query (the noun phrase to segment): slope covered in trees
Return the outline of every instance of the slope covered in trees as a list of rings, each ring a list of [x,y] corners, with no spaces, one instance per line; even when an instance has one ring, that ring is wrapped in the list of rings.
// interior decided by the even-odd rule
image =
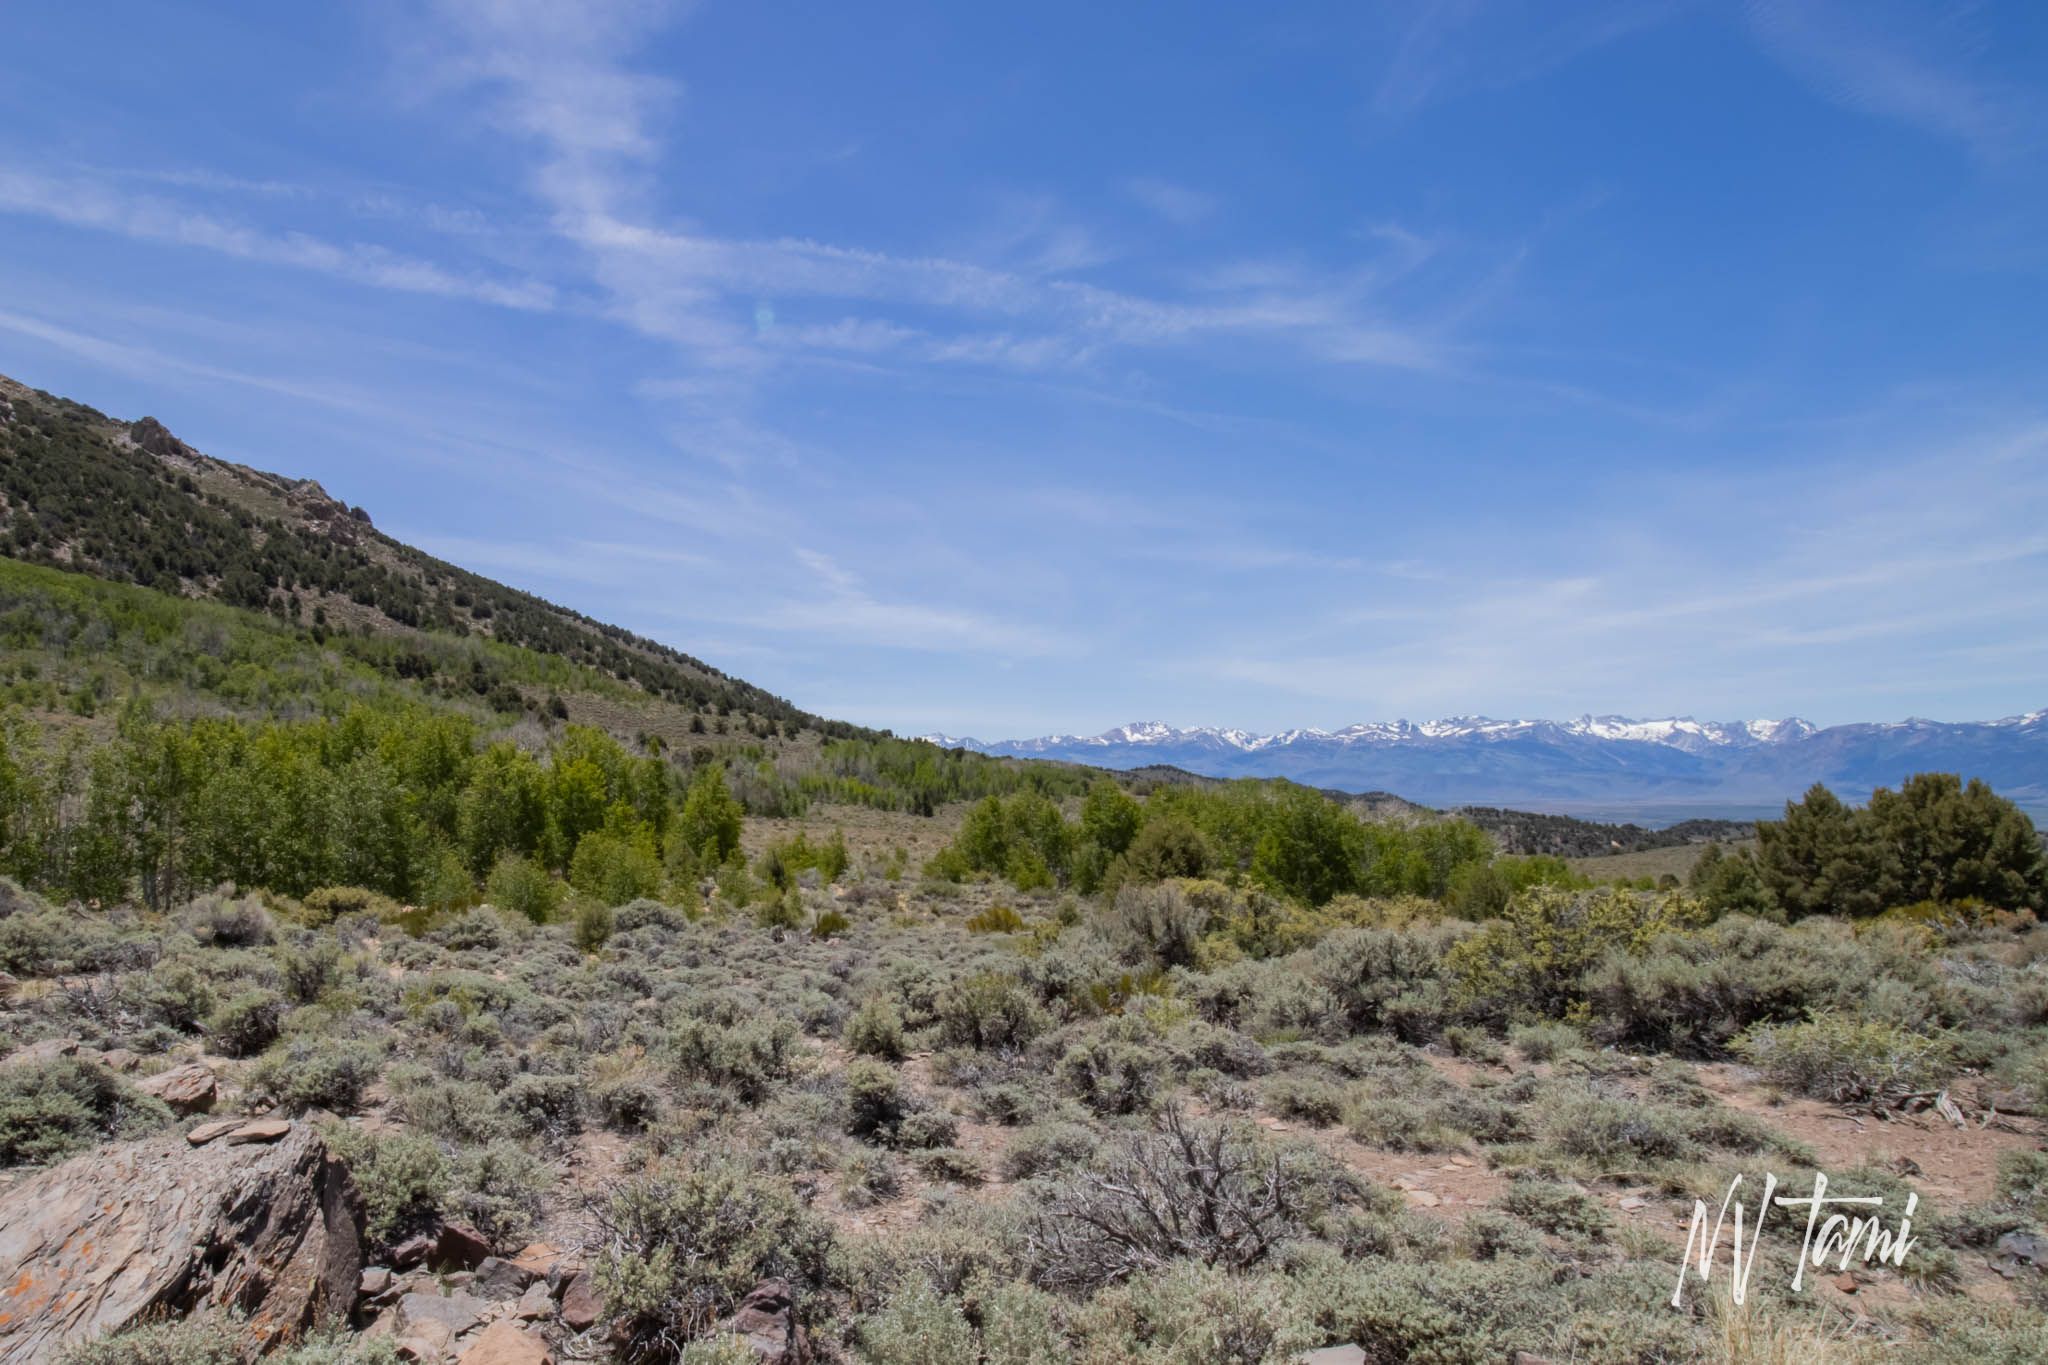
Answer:
[[[296,480],[206,457],[149,417],[128,424],[0,376],[0,552],[11,558],[270,613],[321,638],[340,630],[402,636],[420,631],[495,640],[598,670],[652,697],[702,712],[749,717],[789,732],[807,728],[843,738],[869,733],[844,723],[827,721],[680,652],[446,563],[377,532],[363,508],[344,506],[310,480]]]

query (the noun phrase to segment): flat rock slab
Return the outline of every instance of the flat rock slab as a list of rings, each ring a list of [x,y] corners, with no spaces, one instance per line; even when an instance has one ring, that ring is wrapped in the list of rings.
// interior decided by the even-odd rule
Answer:
[[[1362,1348],[1354,1344],[1341,1344],[1318,1349],[1298,1357],[1298,1365],[1365,1365],[1367,1358]]]
[[[356,1297],[362,1267],[363,1208],[353,1184],[310,1127],[288,1128],[281,1140],[255,1150],[216,1142],[196,1149],[180,1133],[108,1147],[55,1166],[11,1188],[0,1206],[0,1365],[47,1361],[65,1347],[149,1318],[209,1315],[231,1308],[244,1315],[234,1328],[258,1352],[308,1327],[342,1322]]]

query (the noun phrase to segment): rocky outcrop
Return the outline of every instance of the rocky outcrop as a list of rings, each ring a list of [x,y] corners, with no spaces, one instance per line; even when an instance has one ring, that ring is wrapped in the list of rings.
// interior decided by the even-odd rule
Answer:
[[[357,1294],[362,1268],[363,1208],[352,1181],[309,1126],[296,1123],[270,1141],[216,1141],[194,1148],[182,1132],[99,1150],[36,1175],[9,1190],[0,1204],[0,1365],[48,1360],[65,1344],[93,1339],[141,1319],[217,1314],[260,1351],[307,1328],[344,1320]]]

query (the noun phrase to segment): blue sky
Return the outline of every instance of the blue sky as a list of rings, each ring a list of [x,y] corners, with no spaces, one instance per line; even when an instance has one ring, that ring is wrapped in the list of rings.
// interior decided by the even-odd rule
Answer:
[[[1873,3],[821,5],[497,2],[75,6],[11,4],[0,137],[0,371],[128,417],[150,412],[209,453],[321,481],[404,540],[681,647],[822,712],[899,729],[1001,737],[1157,718],[1267,728],[1465,713],[1977,718],[2048,702],[2048,6]]]

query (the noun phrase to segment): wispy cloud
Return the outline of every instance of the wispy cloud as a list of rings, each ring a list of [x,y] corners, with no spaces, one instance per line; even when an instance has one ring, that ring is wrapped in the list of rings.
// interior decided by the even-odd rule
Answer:
[[[206,250],[234,258],[331,275],[383,289],[473,301],[520,310],[544,310],[554,305],[554,287],[533,280],[501,280],[457,271],[370,243],[339,243],[300,231],[267,231],[153,196],[129,194],[115,185],[80,177],[51,177],[17,169],[0,169],[0,211],[42,218],[138,240]]]
[[[1987,161],[2004,161],[2040,150],[2047,108],[2038,90],[2027,91],[1993,82],[1966,69],[1984,42],[1970,31],[1972,18],[1964,7],[1901,6],[1870,0],[1845,5],[1828,0],[1750,0],[1745,10],[1751,28],[1765,49],[1828,100],[1865,114],[1892,119],[1959,142]]]
[[[1588,0],[1564,6],[1539,0],[1424,0],[1407,8],[1413,13],[1392,46],[1392,55],[1373,94],[1373,108],[1382,115],[1408,116],[1437,101],[1475,90],[1503,88],[1539,77],[1593,50],[1664,22],[1684,8],[1684,0]]]
[[[1547,560],[1557,570],[1540,576],[1485,562],[1403,585],[1398,595],[1379,601],[1370,590],[1320,616],[1264,627],[1228,654],[1180,661],[1263,689],[1341,706],[1340,720],[1497,709],[1503,695],[1565,708],[1665,713],[1775,692],[1782,704],[1809,705],[1807,667],[1825,650],[1829,693],[1838,692],[1841,672],[1894,675],[1904,650],[1921,673],[1970,676],[1970,653],[1988,638],[2018,641],[2017,655],[2048,671],[2048,644],[2035,629],[2039,575],[2048,568],[2048,537],[2037,529],[2048,510],[2048,436],[2032,424],[1884,459],[1871,456],[1746,477],[1697,472],[1637,489],[1631,506],[1659,535],[1637,538],[1590,508],[1565,539],[1580,546]],[[1749,518],[1755,535],[1733,545],[1704,533],[1732,516]]]

